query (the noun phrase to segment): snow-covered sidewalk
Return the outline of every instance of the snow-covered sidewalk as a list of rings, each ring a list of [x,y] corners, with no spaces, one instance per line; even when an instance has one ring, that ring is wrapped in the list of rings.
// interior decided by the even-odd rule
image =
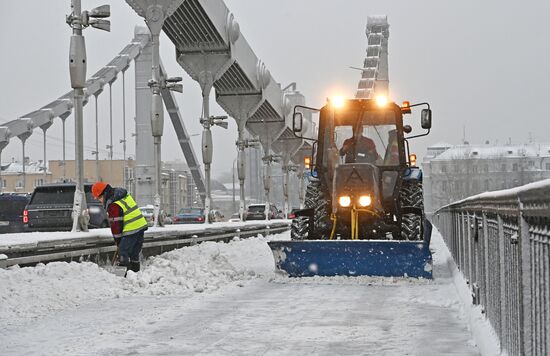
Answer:
[[[32,268],[0,270],[0,355],[109,355],[113,354],[167,355],[171,354],[234,355],[279,355],[283,354],[348,355],[468,355],[497,353],[496,343],[485,330],[483,321],[471,317],[478,311],[465,307],[458,296],[454,281],[460,283],[459,277],[453,277],[448,261],[450,254],[435,230],[431,245],[434,250],[434,281],[423,280],[353,277],[290,279],[274,272],[273,257],[264,237],[233,241],[227,244],[210,242],[169,252],[149,259],[144,270],[125,279],[117,277],[91,263],[53,263]],[[470,331],[472,322],[477,323],[478,337],[475,341]],[[289,238],[286,233],[270,238]]]

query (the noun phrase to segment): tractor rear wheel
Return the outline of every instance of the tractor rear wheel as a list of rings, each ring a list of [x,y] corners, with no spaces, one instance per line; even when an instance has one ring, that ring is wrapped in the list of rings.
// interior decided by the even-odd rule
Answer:
[[[417,241],[423,239],[422,232],[422,225],[424,212],[422,183],[419,181],[412,180],[414,181],[404,181],[400,193],[400,205],[401,209],[406,208],[418,208],[423,214],[413,213],[406,213],[401,215],[401,239],[406,240]]]
[[[314,212],[313,217],[314,220],[313,225],[314,227],[313,234],[309,234],[309,219],[306,217],[299,217],[293,220],[291,227],[291,237],[293,240],[316,239],[326,239],[328,238],[332,223],[329,214],[329,209],[330,203],[327,197],[328,195],[319,180],[315,178],[311,178],[306,190],[305,200],[304,204],[306,208],[313,208]]]

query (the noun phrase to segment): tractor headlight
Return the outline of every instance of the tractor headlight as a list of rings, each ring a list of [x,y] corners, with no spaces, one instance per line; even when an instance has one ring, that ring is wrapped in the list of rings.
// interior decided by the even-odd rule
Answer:
[[[340,206],[345,207],[349,207],[351,204],[351,197],[349,196],[340,196],[338,200]]]
[[[371,205],[372,201],[370,195],[363,195],[359,197],[359,205],[362,207],[366,207]]]

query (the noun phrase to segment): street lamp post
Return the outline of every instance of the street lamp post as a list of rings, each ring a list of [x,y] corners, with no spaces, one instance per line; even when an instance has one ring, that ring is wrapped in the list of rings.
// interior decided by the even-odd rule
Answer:
[[[92,152],[93,155],[95,155],[96,175],[96,181],[100,181],[100,176],[99,155],[99,143],[98,139],[99,133],[98,112],[98,93],[94,94],[95,100],[95,151]]]
[[[284,205],[283,210],[285,218],[286,217],[288,217],[289,212],[290,208],[289,203],[289,188],[290,172],[296,172],[298,168],[297,166],[289,164],[288,163],[288,162],[282,166],[283,176],[283,189]]]
[[[83,141],[83,107],[84,89],[86,86],[86,55],[85,42],[82,32],[83,28],[90,26],[106,31],[110,31],[110,22],[102,19],[110,16],[110,5],[104,5],[88,11],[81,11],[81,0],[71,0],[72,13],[66,17],[66,21],[73,30],[70,43],[69,64],[70,77],[73,90],[73,98],[75,121],[75,165],[77,182],[76,183],[73,207],[73,222],[72,231],[87,231],[88,217],[85,212],[86,206],[86,201],[84,192]]]
[[[52,119],[49,122],[41,126],[41,128],[43,131],[43,168],[44,184],[47,183],[47,154],[46,156],[47,148],[46,140],[47,134],[47,130],[53,123]]]
[[[245,152],[245,148],[253,147],[257,147],[260,145],[259,140],[255,139],[244,139],[243,134],[244,129],[239,128],[239,138],[236,143],[238,149],[238,153],[237,160],[238,161],[237,170],[239,182],[240,191],[239,206],[239,216],[242,222],[245,218],[244,215],[246,202],[245,201],[245,188],[244,186],[246,173],[245,168],[246,157]]]
[[[210,219],[211,197],[211,166],[213,151],[213,145],[211,127],[215,125],[227,129],[228,129],[227,116],[209,116],[208,96],[203,91],[203,117],[200,121],[203,127],[202,140],[202,150],[203,162],[205,166],[205,186],[206,190],[205,207],[205,219],[207,223],[211,223]]]
[[[21,138],[22,144],[22,166],[23,184],[23,191],[25,191],[26,187],[26,162],[25,149],[25,145],[27,137],[23,138]]]
[[[113,176],[113,121],[112,100],[112,85],[113,81],[109,82],[109,103],[110,133],[110,143],[108,147],[109,147],[109,161],[110,159],[109,167],[110,171],[109,176],[110,181],[112,182],[114,177]]]
[[[68,116],[61,116],[62,124],[62,142],[63,140],[62,147],[62,154],[63,176],[63,180],[67,179],[66,178],[66,132],[65,128],[66,120]]]
[[[122,105],[123,127],[123,138],[119,140],[121,141],[119,142],[123,144],[123,183],[126,189],[127,187],[128,189],[128,184],[126,181],[126,172],[127,168],[126,155],[126,119],[125,96],[125,70],[123,70],[122,73]]]
[[[8,128],[6,127],[0,127],[0,193],[2,193],[4,189],[4,186],[1,173],[1,155],[3,150],[7,145],[9,142],[8,132]]]
[[[236,157],[233,161],[232,174],[232,210],[234,214],[236,211],[236,201],[235,182],[235,167],[237,160],[237,158]]]

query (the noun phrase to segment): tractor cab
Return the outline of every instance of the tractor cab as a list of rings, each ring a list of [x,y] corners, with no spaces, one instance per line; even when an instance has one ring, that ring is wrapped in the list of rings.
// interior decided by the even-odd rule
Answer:
[[[403,115],[400,107],[393,103],[381,104],[374,100],[361,100],[332,101],[320,110],[319,123],[319,140],[314,153],[315,157],[314,175],[328,188],[332,188],[336,200],[332,199],[332,213],[336,214],[341,206],[338,202],[338,198],[350,199],[350,206],[361,206],[358,200],[363,196],[368,195],[377,211],[396,210],[396,189],[399,183],[399,172],[404,170],[407,166],[404,143]]]

